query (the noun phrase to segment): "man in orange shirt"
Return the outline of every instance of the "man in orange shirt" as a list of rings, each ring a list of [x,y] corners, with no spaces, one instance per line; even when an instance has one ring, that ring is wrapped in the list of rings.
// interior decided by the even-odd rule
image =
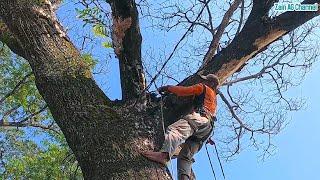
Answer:
[[[178,170],[178,180],[186,180],[190,178],[192,162],[194,162],[193,155],[201,149],[202,145],[210,135],[213,129],[213,122],[215,119],[217,102],[216,97],[216,92],[219,85],[219,78],[213,74],[209,74],[206,76],[201,76],[204,82],[187,87],[181,86],[164,86],[158,89],[161,94],[166,92],[175,94],[178,96],[194,96],[193,105],[193,111],[188,114],[169,126],[168,126],[163,145],[160,152],[147,151],[141,154],[147,158],[165,165],[173,155],[176,150],[181,144],[185,143],[178,156],[177,166]]]

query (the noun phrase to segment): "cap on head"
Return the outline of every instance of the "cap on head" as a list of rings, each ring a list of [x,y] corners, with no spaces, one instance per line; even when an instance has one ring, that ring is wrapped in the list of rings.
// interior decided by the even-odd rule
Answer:
[[[204,75],[200,75],[201,78],[208,81],[213,82],[215,82],[213,83],[217,86],[219,86],[220,82],[219,83],[219,79],[216,75],[212,74],[209,74],[205,76]]]

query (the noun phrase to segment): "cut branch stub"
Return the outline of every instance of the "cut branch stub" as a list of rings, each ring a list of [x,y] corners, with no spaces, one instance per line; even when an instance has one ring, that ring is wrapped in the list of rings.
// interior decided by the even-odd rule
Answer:
[[[113,24],[112,29],[113,29],[112,34],[113,46],[116,54],[119,60],[122,95],[122,99],[127,100],[139,97],[144,100],[145,94],[143,91],[146,86],[145,81],[145,77],[141,59],[141,48],[142,38],[140,33],[139,24],[138,13],[136,5],[134,0],[110,0],[111,9],[112,9]]]
[[[202,68],[196,73],[183,80],[179,85],[188,86],[202,81],[198,74],[207,74],[212,73],[217,75],[222,83],[240,68],[242,68],[245,63],[267,48],[270,44],[274,42],[279,38],[320,14],[320,10],[313,12],[286,12],[272,19],[264,19],[256,18],[258,12],[254,11],[251,12],[246,23],[241,31],[228,46],[217,54]],[[179,117],[181,114],[177,112],[190,110],[190,99],[181,103],[172,97],[167,100],[169,102],[174,102],[172,106],[174,107],[167,111],[169,117]],[[308,0],[303,3],[320,3],[320,0]]]

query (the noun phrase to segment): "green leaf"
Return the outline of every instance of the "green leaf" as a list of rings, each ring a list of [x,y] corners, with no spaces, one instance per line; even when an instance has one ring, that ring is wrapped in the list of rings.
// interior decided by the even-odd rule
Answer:
[[[106,28],[102,25],[98,24],[99,25],[94,25],[93,27],[93,31],[94,35],[99,36],[97,37],[101,37],[103,38],[108,37]]]
[[[81,56],[83,61],[89,66],[90,66],[91,69],[94,68],[94,67],[97,63],[98,61],[93,58],[92,54],[88,53],[83,54]]]
[[[22,86],[20,89],[19,93],[17,95],[18,100],[24,109],[27,109],[28,107],[27,94],[28,96],[28,90],[26,86]]]
[[[111,42],[105,41],[107,42],[102,42],[102,46],[106,48],[112,48],[113,47]]]

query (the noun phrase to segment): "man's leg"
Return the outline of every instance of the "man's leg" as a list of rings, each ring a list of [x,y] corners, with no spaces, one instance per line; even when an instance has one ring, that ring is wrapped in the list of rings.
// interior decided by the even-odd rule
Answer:
[[[194,121],[192,121],[192,122],[197,129],[189,139],[187,139],[185,145],[180,152],[179,156],[178,157],[178,179],[181,180],[190,179],[190,177],[192,165],[194,161],[193,157],[195,153],[197,153],[201,148],[203,143],[211,133],[212,129],[212,127],[208,119],[204,117],[200,116],[200,114],[196,113],[195,113],[189,118]]]
[[[172,157],[172,156],[178,147],[188,139],[194,132],[194,131],[187,120],[183,119],[181,119],[177,121],[169,126],[168,125],[167,131],[165,135],[165,139],[164,142],[160,151],[169,153],[169,156]]]
[[[189,140],[186,141],[185,145],[180,152],[177,160],[178,176],[178,180],[189,180],[190,178],[191,173],[192,165],[194,162],[194,161],[193,157],[196,152],[198,152],[201,145],[200,142],[193,141]]]
[[[188,121],[184,119],[180,119],[174,123],[169,126],[165,135],[165,139],[162,147],[160,151],[161,152],[154,152],[150,151],[142,153],[144,156],[153,161],[160,162],[158,163],[165,164],[174,153],[178,146],[186,141],[194,132],[194,131],[190,125],[189,125]]]

